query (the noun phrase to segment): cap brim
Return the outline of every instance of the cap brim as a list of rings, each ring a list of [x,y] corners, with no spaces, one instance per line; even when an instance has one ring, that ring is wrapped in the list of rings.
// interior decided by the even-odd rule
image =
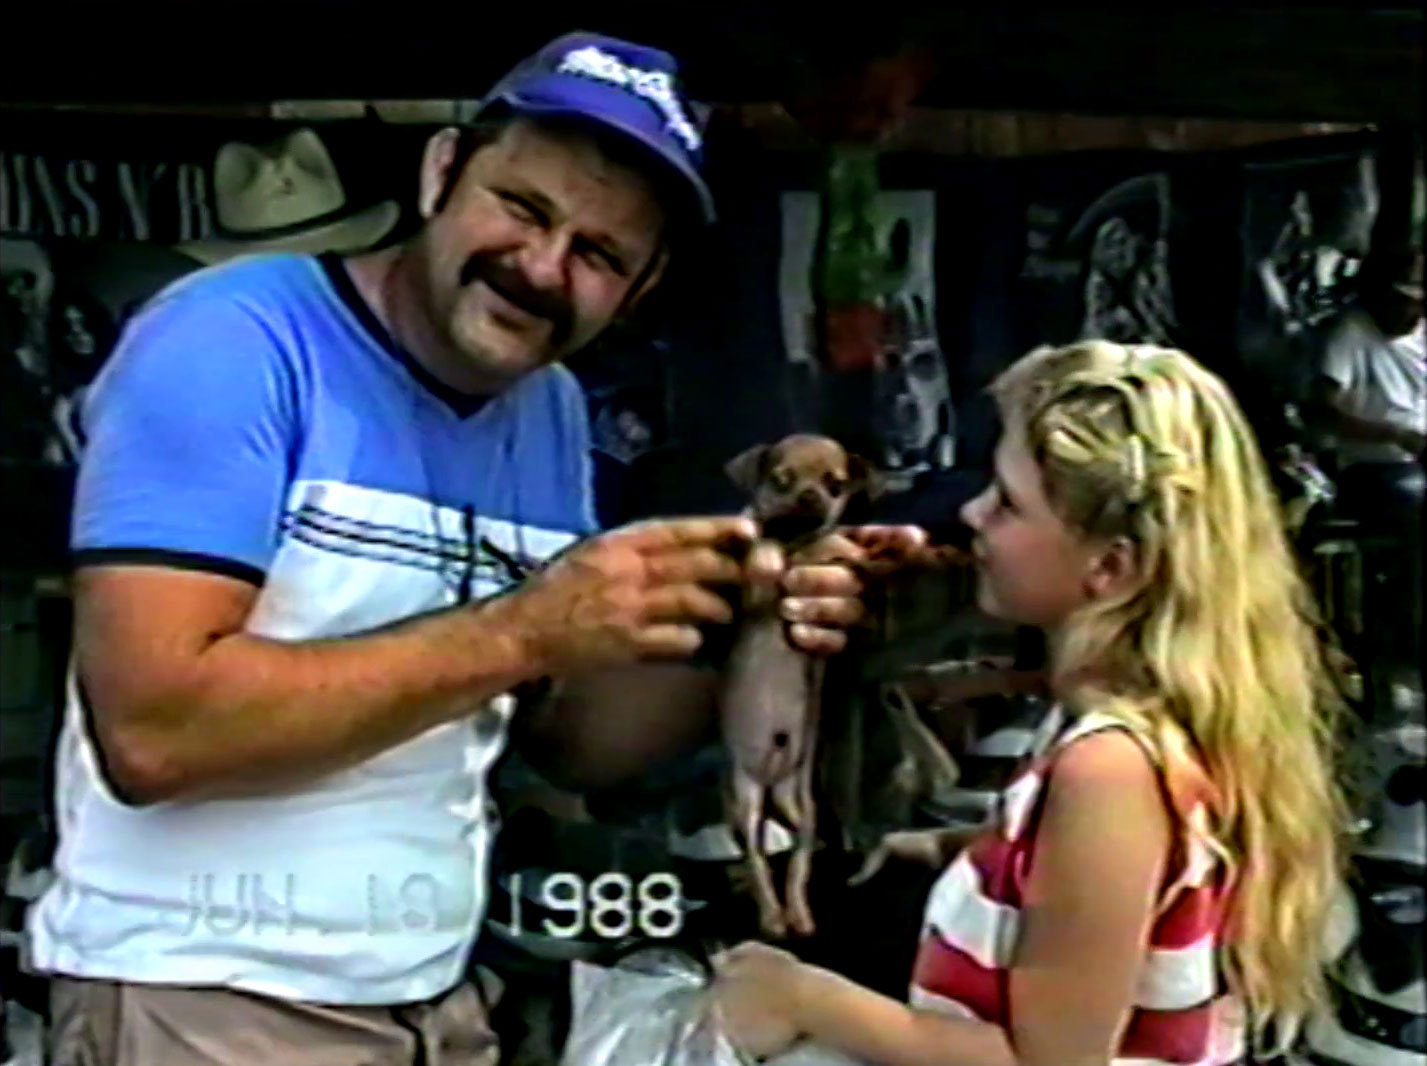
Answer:
[[[325,252],[351,253],[366,250],[380,241],[395,227],[400,214],[400,207],[393,201],[385,201],[358,211],[344,218],[295,233],[272,238],[215,238],[176,245],[176,250],[209,266],[240,255],[282,251],[317,254]]]
[[[517,113],[574,117],[601,124],[630,138],[651,155],[655,161],[673,169],[693,187],[701,218],[706,223],[714,222],[717,216],[711,191],[695,166],[681,152],[673,151],[646,127],[652,121],[662,121],[653,105],[624,90],[587,79],[579,80],[575,94],[572,75],[551,74],[529,83],[520,92],[510,91],[493,96],[482,103],[480,112],[494,104],[503,103]]]

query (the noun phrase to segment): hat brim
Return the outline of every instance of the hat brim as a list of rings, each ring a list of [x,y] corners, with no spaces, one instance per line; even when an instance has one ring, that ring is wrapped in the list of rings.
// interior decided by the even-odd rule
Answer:
[[[579,118],[605,126],[633,140],[659,163],[672,169],[692,187],[702,221],[709,225],[716,220],[716,211],[711,191],[699,171],[681,152],[673,151],[645,126],[651,114],[657,114],[652,105],[619,88],[586,79],[573,83],[573,76],[556,74],[539,79],[519,92],[509,91],[490,98],[482,104],[481,111],[500,102],[520,114],[555,115]]]
[[[348,253],[363,251],[373,246],[390,233],[400,217],[400,207],[393,201],[384,201],[337,220],[278,237],[216,238],[179,244],[176,250],[207,265],[212,265],[240,255],[281,251],[316,254],[327,252]]]

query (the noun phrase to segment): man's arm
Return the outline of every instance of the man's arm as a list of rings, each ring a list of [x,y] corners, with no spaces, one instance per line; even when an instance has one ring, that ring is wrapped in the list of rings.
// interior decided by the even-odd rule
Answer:
[[[512,727],[512,738],[529,760],[555,784],[577,790],[609,786],[635,777],[659,761],[682,753],[714,737],[721,675],[715,668],[668,662],[565,676],[519,714]],[[848,629],[864,619],[864,582],[853,569],[870,558],[892,559],[922,550],[927,534],[915,526],[871,526],[839,529],[808,548],[790,565],[776,545],[761,541],[745,560],[745,581],[779,583],[780,607],[792,645],[812,655],[834,654],[846,647]]]
[[[148,566],[98,566],[79,570],[76,588],[76,652],[80,679],[92,713],[94,733],[115,789],[129,802],[142,803],[244,794],[286,787],[350,766],[443,722],[470,715],[490,696],[539,676],[593,672],[645,658],[679,658],[693,653],[701,638],[695,623],[728,621],[729,608],[706,584],[737,582],[741,565],[718,547],[752,532],[745,519],[684,519],[628,527],[581,544],[509,596],[447,610],[356,637],[282,643],[244,632],[258,590],[236,579]]]
[[[1396,445],[1416,455],[1421,453],[1427,445],[1427,435],[1407,427],[1362,419],[1343,409],[1343,398],[1346,390],[1332,378],[1322,376],[1315,384],[1314,402],[1311,409],[1318,425],[1334,435],[1365,443],[1384,443]]]
[[[713,669],[684,663],[641,663],[626,667],[577,675],[552,683],[540,699],[521,709],[511,724],[511,738],[531,764],[556,786],[576,792],[609,787],[634,779],[656,764],[714,739],[720,674]]]

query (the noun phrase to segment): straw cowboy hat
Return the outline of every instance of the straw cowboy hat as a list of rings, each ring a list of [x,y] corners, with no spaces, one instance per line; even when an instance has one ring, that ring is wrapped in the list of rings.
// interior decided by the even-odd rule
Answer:
[[[180,244],[177,250],[209,265],[237,255],[264,251],[323,252],[355,252],[371,247],[391,231],[400,215],[398,204],[389,200],[356,210],[350,207],[332,159],[316,133],[306,127],[262,148],[238,142],[226,143],[217,153],[212,176],[219,233],[214,238]]]

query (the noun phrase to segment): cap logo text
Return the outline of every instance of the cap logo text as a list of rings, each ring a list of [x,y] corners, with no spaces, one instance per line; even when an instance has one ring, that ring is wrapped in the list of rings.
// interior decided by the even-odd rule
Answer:
[[[592,78],[627,89],[655,104],[665,118],[667,127],[681,140],[690,152],[698,151],[702,143],[701,135],[689,120],[676,93],[669,73],[662,71],[650,71],[627,65],[617,58],[592,45],[565,54],[557,69],[557,73],[570,73]]]

